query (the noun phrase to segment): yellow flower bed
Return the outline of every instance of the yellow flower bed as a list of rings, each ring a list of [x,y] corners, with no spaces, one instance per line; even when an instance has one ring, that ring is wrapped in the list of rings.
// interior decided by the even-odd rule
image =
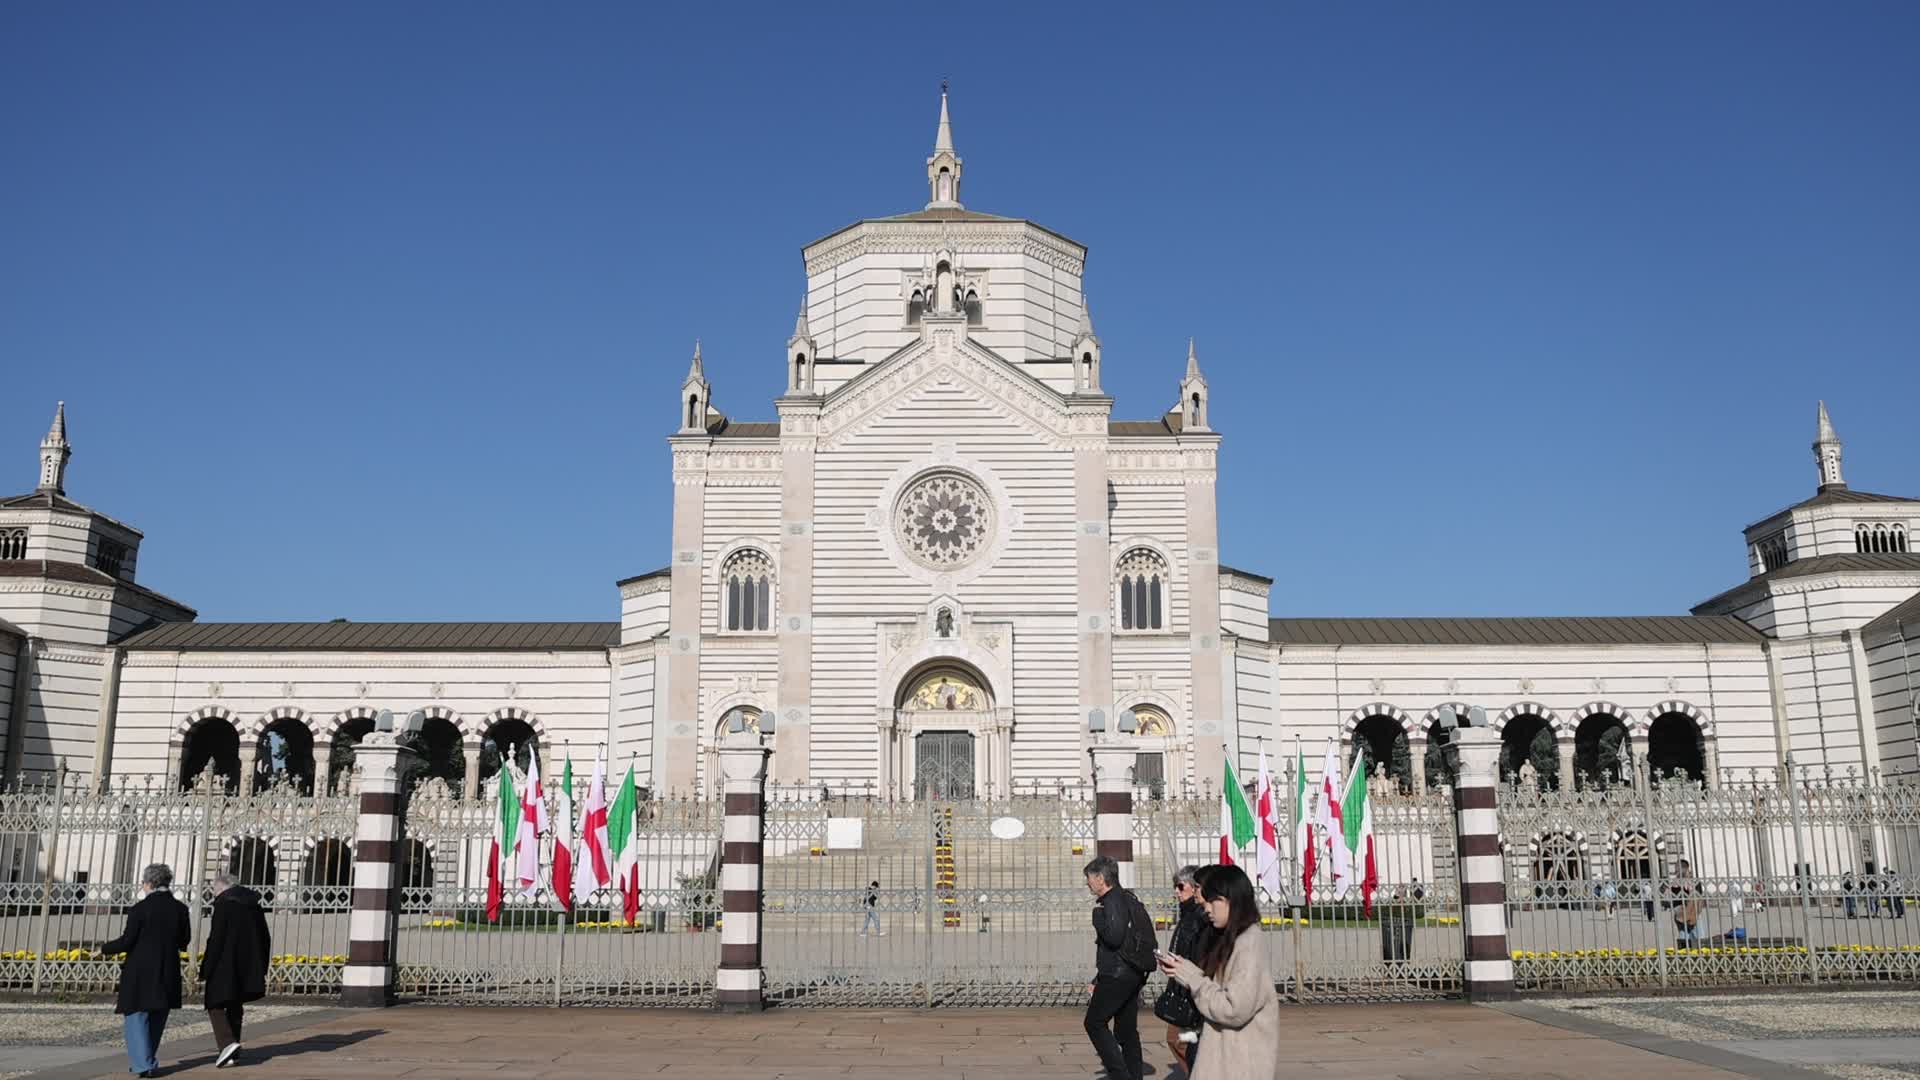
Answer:
[[[1653,958],[1662,950],[1604,948],[1542,951],[1515,950],[1509,955],[1514,959],[1571,960],[1634,957]],[[1727,945],[1692,948],[1664,947],[1667,956],[1805,955],[1806,946],[1781,946],[1757,947]],[[1899,954],[1920,952],[1920,945],[1883,946],[1843,944],[1817,947],[1817,952],[1828,953]]]

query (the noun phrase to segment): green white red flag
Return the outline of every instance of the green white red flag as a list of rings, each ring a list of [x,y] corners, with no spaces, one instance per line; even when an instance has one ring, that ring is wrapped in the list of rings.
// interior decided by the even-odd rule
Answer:
[[[503,760],[497,776],[497,799],[494,811],[494,829],[487,862],[487,884],[486,915],[488,922],[498,922],[506,890],[506,879],[515,873],[511,866],[518,827],[523,810],[515,793],[511,770]]]
[[[1308,784],[1303,751],[1297,745],[1293,820],[1295,824],[1294,849],[1300,859],[1304,900],[1306,904],[1311,905],[1313,884],[1316,870],[1316,857],[1315,846],[1312,840],[1312,827],[1308,817]]]
[[[608,814],[607,837],[613,860],[614,877],[618,880],[623,904],[623,917],[629,925],[637,920],[639,900],[637,819],[637,790],[634,777],[634,768],[631,763]]]
[[[551,885],[554,902],[561,911],[572,912],[574,905],[572,854],[571,848],[573,829],[573,775],[570,754],[565,761],[557,800],[554,828]]]
[[[1221,812],[1221,833],[1219,847],[1219,864],[1232,866],[1235,862],[1234,854],[1243,851],[1256,835],[1254,815],[1229,759],[1225,760]]]
[[[1347,853],[1353,876],[1357,878],[1362,897],[1363,915],[1371,915],[1374,895],[1378,882],[1378,872],[1374,848],[1372,805],[1369,796],[1364,756],[1357,749],[1354,765],[1341,805],[1341,811],[1344,828],[1339,847]]]

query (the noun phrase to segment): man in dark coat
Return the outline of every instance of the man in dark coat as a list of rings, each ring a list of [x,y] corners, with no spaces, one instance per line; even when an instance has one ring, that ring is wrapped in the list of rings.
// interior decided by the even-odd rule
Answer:
[[[229,874],[222,872],[214,876],[211,924],[199,972],[205,987],[205,1004],[217,1046],[216,1068],[235,1064],[240,1045],[244,1003],[263,998],[271,950],[270,934],[256,891],[235,884]]]
[[[129,910],[126,929],[120,937],[99,946],[103,954],[125,953],[117,992],[116,1012],[123,1017],[123,1030],[131,1071],[144,1078],[158,1075],[157,1052],[170,1011],[182,1005],[182,982],[180,953],[190,945],[191,933],[188,908],[171,895],[172,870],[164,864],[152,864],[143,870],[140,888],[142,896]]]

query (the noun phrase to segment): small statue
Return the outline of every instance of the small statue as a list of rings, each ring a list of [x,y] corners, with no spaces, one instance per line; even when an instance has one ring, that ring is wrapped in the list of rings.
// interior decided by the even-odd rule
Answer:
[[[935,623],[937,637],[948,638],[952,636],[953,624],[953,619],[950,609],[942,607],[937,613]]]
[[[1538,771],[1530,760],[1522,763],[1518,771],[1519,780],[1521,785],[1528,788],[1538,787]]]

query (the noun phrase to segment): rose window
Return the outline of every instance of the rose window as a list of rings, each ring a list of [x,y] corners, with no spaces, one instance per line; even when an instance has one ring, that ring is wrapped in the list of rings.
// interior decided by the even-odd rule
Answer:
[[[962,565],[978,555],[992,534],[993,516],[991,505],[981,486],[968,477],[953,473],[936,473],[912,483],[901,496],[895,509],[894,526],[902,546],[916,561],[938,570]]]

